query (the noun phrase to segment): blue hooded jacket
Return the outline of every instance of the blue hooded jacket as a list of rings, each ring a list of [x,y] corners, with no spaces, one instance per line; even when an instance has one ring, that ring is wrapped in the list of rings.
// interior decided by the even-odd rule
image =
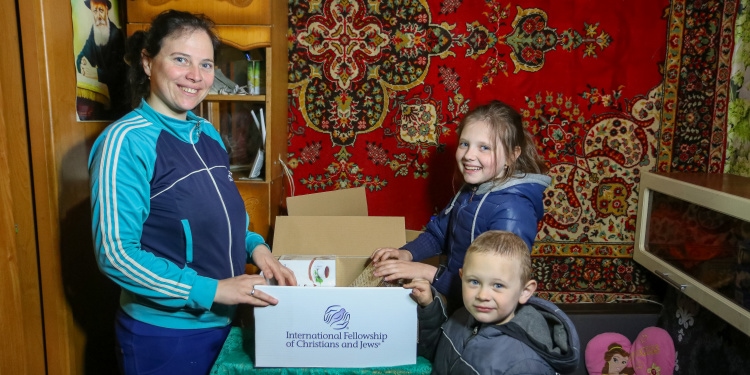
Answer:
[[[401,247],[411,252],[414,261],[418,261],[442,254],[447,256],[446,272],[432,284],[440,293],[452,300],[460,296],[460,282],[458,271],[462,266],[466,251],[473,240],[481,234],[489,230],[502,230],[514,233],[525,241],[531,251],[538,229],[538,225],[544,214],[543,195],[552,180],[549,176],[538,174],[518,174],[501,185],[496,185],[492,180],[479,185],[464,185],[446,208],[429,222],[425,231],[414,240]]]

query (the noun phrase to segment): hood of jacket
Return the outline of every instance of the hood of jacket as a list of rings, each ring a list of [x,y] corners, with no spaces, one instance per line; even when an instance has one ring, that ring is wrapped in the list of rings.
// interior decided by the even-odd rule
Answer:
[[[468,190],[473,190],[475,195],[481,197],[476,210],[475,209],[470,232],[472,235],[471,242],[473,240],[479,214],[486,199],[494,192],[505,192],[519,195],[528,198],[528,202],[532,203],[536,219],[540,220],[544,214],[543,196],[544,192],[551,183],[551,177],[542,174],[518,173],[514,177],[499,185],[493,181],[489,181],[478,185],[464,185],[454,197],[445,212],[450,212],[461,194]]]
[[[580,354],[580,344],[578,335],[574,325],[567,315],[554,304],[546,300],[534,296],[529,299],[526,304],[519,306],[513,319],[504,325],[494,325],[498,330],[523,342],[534,350],[558,372],[567,373],[573,372],[579,364]]]
[[[446,210],[447,213],[451,210],[460,194],[467,190],[474,190],[475,195],[486,197],[487,193],[515,189],[522,193],[522,195],[528,195],[529,186],[536,193],[542,193],[551,183],[551,177],[543,174],[519,173],[502,184],[497,184],[493,181],[488,181],[478,185],[465,184],[454,197]],[[543,215],[544,208],[541,206],[535,208],[538,212],[542,212],[539,216]],[[522,189],[520,185],[526,185]]]
[[[524,173],[517,173],[514,177],[509,179],[502,184],[495,184],[492,180],[475,186],[477,187],[476,194],[485,194],[489,192],[498,191],[508,189],[518,185],[531,183],[542,186],[545,190],[550,185],[551,181],[551,177],[542,174]]]

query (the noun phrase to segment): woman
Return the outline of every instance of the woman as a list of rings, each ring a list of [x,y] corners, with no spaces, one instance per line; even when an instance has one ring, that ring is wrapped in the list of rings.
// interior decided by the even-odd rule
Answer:
[[[130,63],[129,77],[135,109],[106,128],[95,142],[89,159],[94,239],[99,268],[121,287],[120,309],[116,317],[117,353],[124,374],[208,374],[229,331],[236,305],[242,303],[260,306],[277,304],[277,299],[253,288],[266,282],[263,276],[244,274],[246,261],[253,261],[268,279],[275,278],[280,285],[297,285],[293,272],[278,262],[261,236],[248,230],[248,215],[230,173],[228,155],[219,134],[211,124],[191,112],[205,97],[214,80],[214,54],[219,42],[212,29],[213,23],[204,16],[171,10],[156,16],[147,32],[139,31],[128,39],[126,60]]]

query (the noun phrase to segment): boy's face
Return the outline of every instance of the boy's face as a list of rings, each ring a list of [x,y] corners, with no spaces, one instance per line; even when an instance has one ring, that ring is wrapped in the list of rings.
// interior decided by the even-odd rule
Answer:
[[[536,288],[536,282],[531,280],[522,285],[518,261],[504,256],[491,253],[477,253],[473,252],[466,255],[463,268],[459,272],[462,282],[463,304],[478,322],[493,324],[505,324],[514,317],[514,312],[518,304],[526,303],[533,294]]]

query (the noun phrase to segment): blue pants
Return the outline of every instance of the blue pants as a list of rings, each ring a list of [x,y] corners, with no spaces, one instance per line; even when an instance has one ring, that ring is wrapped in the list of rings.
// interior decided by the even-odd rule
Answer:
[[[172,329],[155,326],[135,320],[120,309],[116,317],[115,328],[117,340],[117,357],[121,373],[125,375],[155,375],[159,374],[170,375],[176,374],[187,375],[205,375],[209,373],[230,331],[231,326],[203,329]]]

